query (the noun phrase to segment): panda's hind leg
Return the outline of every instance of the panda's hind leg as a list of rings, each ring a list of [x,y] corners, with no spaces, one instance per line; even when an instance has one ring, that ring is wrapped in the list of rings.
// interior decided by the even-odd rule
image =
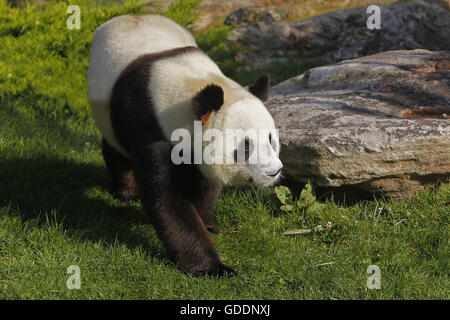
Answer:
[[[131,162],[129,159],[118,152],[103,139],[102,142],[102,152],[105,163],[112,179],[112,192],[114,197],[124,202],[139,199],[139,191],[136,182],[134,173]]]

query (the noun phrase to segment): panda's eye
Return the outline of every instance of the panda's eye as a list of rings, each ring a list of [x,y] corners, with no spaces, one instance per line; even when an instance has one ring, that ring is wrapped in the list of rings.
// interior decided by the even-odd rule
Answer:
[[[249,158],[250,152],[250,143],[248,138],[245,138],[244,144],[245,160],[246,162]]]
[[[247,162],[249,158],[250,154],[250,142],[248,138],[246,138],[245,137],[244,144],[240,146],[242,147],[239,149],[244,151],[244,162]],[[238,150],[237,148],[234,152],[234,156],[236,164],[237,163],[241,163],[242,161],[242,159],[238,159]]]
[[[270,132],[269,137],[269,144],[274,148],[272,149],[276,150],[276,144],[274,140],[273,142],[272,135]]]

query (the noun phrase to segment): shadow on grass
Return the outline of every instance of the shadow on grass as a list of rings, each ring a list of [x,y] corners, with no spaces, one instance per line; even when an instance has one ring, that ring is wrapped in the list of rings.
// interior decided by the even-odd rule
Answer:
[[[30,220],[37,220],[37,226],[44,226],[47,220],[54,221],[63,228],[68,235],[95,242],[101,242],[106,245],[123,244],[131,249],[141,247],[149,255],[153,257],[164,256],[163,251],[155,232],[139,207],[139,203],[124,204],[113,198],[111,194],[105,192],[109,187],[109,178],[105,167],[86,163],[78,163],[68,160],[40,157],[29,159],[0,159],[0,207],[6,207],[11,206],[23,222]],[[163,259],[163,263],[169,263],[168,259]]]

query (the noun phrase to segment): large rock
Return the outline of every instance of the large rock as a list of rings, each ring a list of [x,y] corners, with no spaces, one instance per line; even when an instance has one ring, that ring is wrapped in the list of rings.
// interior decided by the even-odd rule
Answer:
[[[241,54],[241,58],[245,61],[260,65],[268,64],[290,60],[303,60],[307,58],[316,63],[332,63],[346,59],[350,59],[389,50],[407,50],[421,48],[435,51],[442,50],[450,51],[450,13],[436,3],[412,1],[381,5],[381,30],[368,30],[366,23],[369,16],[366,12],[368,6],[330,12],[302,21],[289,23],[285,21],[278,22],[262,21],[232,30],[228,36],[228,40],[251,49],[249,53]]]
[[[296,181],[303,182],[310,180],[320,187],[337,187],[350,186],[352,191],[363,191],[365,195],[380,194],[396,197],[410,196],[427,184],[433,184],[439,180],[448,180],[450,176],[450,52],[433,52],[425,50],[390,51],[312,69],[301,75],[288,80],[274,87],[267,106],[280,130],[281,157],[289,177]]]

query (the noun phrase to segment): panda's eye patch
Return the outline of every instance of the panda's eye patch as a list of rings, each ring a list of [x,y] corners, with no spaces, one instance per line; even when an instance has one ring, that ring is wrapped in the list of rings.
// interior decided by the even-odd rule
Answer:
[[[234,152],[234,158],[236,163],[240,163],[247,162],[249,158],[250,154],[250,142],[248,137],[246,138],[245,139],[243,145],[241,144],[240,148],[236,149]],[[240,157],[238,157],[240,149],[244,151],[244,159],[243,159]]]
[[[244,144],[244,149],[247,155],[249,153],[250,147],[249,139],[247,138],[246,137]]]
[[[275,150],[277,149],[276,142],[273,140],[272,135],[270,132],[269,137],[269,143],[273,148]]]

